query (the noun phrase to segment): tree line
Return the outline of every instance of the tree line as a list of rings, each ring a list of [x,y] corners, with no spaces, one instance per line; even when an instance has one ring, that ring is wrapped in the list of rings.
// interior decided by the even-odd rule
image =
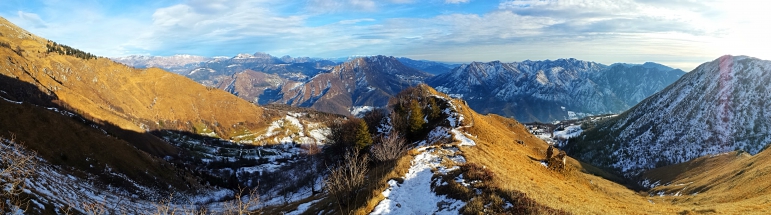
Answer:
[[[46,53],[57,53],[61,55],[68,55],[87,60],[91,59],[95,59],[98,58],[97,56],[87,52],[77,49],[71,47],[66,45],[60,44],[57,43],[49,40],[49,43],[46,44],[47,49]]]

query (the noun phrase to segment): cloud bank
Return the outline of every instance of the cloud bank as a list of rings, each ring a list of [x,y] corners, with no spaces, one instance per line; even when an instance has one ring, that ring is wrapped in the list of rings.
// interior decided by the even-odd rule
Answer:
[[[724,54],[741,54],[771,59],[771,47],[765,40],[771,36],[765,25],[767,5],[761,1],[617,0],[506,0],[502,1],[434,0],[424,1],[402,0],[379,1],[369,0],[349,0],[337,1],[323,0],[289,1],[246,0],[236,1],[212,0],[190,0],[164,4],[137,3],[125,7],[113,5],[98,5],[86,8],[59,1],[45,1],[42,7],[30,8],[19,7],[0,12],[3,16],[39,35],[104,56],[119,56],[135,54],[170,55],[174,54],[217,55],[233,56],[238,53],[266,52],[276,55],[331,57],[384,54],[453,62],[486,61],[497,60],[510,61],[550,59],[571,57],[604,63],[656,61],[684,69],[689,69]]]

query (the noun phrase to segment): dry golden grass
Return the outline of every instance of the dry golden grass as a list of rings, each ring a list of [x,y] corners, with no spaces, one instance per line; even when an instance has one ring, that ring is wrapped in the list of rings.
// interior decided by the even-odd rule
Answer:
[[[471,126],[465,129],[478,144],[473,147],[465,147],[461,148],[469,163],[484,165],[495,173],[494,186],[504,191],[508,190],[521,192],[539,203],[552,208],[578,214],[671,214],[680,212],[686,209],[670,204],[654,204],[647,202],[649,198],[611,181],[588,173],[601,174],[600,170],[581,163],[568,157],[567,170],[561,173],[549,170],[532,158],[543,159],[548,145],[536,137],[528,133],[525,127],[514,120],[495,115],[482,116],[465,106],[461,106],[462,111],[466,118],[464,124]],[[456,100],[456,106],[464,102]],[[524,144],[518,144],[516,140],[522,140]]]
[[[263,109],[223,91],[209,89],[185,77],[155,68],[145,69],[135,69],[103,58],[87,60],[54,53],[46,53],[47,40],[28,33],[4,19],[0,19],[0,41],[14,47],[18,46],[22,51],[20,56],[11,49],[0,47],[0,55],[3,59],[0,63],[0,74],[12,78],[35,85],[43,92],[57,96],[59,104],[96,121],[104,121],[117,125],[123,129],[140,132],[147,130],[165,129],[193,131],[193,124],[204,124],[220,137],[229,138],[232,131],[246,129],[255,131],[265,127],[272,118],[263,114]]]
[[[28,104],[12,104],[0,99],[0,136],[13,136],[27,148],[36,152],[41,157],[52,164],[69,166],[102,177],[110,177],[109,174],[101,174],[108,170],[124,174],[140,184],[162,190],[168,189],[169,184],[176,189],[184,191],[197,189],[197,185],[192,176],[164,160],[138,149],[126,141],[105,135],[99,131],[75,119]],[[110,182],[112,186],[131,186],[122,178],[102,178]],[[169,154],[175,153],[175,147],[165,147],[157,149]],[[78,176],[84,176],[76,171],[71,173]]]
[[[771,158],[768,151],[764,151],[754,156],[744,153],[732,152],[718,155],[701,157],[685,163],[654,169],[644,173],[645,177],[665,185],[653,189],[650,193],[657,194],[662,191],[669,196],[656,198],[688,209],[698,211],[714,210],[719,213],[734,214],[771,214],[771,180],[766,180],[771,172]],[[679,192],[680,196],[670,196]]]

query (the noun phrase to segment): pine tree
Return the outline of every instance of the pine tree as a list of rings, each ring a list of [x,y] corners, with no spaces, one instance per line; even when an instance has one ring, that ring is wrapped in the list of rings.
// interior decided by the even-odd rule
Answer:
[[[424,118],[424,114],[420,105],[416,100],[412,100],[410,106],[409,125],[410,133],[414,134],[419,132],[422,130],[425,123]]]
[[[365,121],[363,120],[359,120],[357,128],[355,130],[355,146],[359,149],[363,149],[371,145],[372,145],[373,141],[369,133],[369,129]]]
[[[429,118],[433,120],[434,119],[438,119],[440,116],[441,112],[440,108],[437,104],[435,100],[436,99],[430,98],[428,100],[429,102],[429,106],[430,110],[429,114]]]

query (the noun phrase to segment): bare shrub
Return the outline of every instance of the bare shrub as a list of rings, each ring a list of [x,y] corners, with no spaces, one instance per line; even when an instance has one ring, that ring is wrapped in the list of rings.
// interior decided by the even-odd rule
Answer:
[[[256,208],[259,206],[259,195],[256,188],[252,189],[244,188],[239,186],[238,192],[235,193],[235,199],[229,201],[224,204],[224,209],[223,214],[227,214],[229,215],[233,214],[242,215],[249,215],[258,214],[262,213]]]
[[[25,181],[35,176],[37,164],[35,160],[36,156],[34,152],[30,152],[26,150],[19,144],[15,143],[15,136],[12,134],[10,139],[0,138],[0,212],[4,213],[27,212],[29,199],[23,196],[23,192],[27,185]]]
[[[362,155],[358,149],[354,148],[352,150],[348,151],[344,154],[343,159],[337,166],[337,168],[331,170],[325,181],[325,187],[330,196],[335,199],[341,212],[343,211],[343,206],[351,206],[358,198],[359,190],[365,186],[365,181],[368,170],[367,168],[368,158],[366,154]]]
[[[83,202],[82,204],[82,208],[85,213],[85,214],[92,215],[97,215],[108,214],[108,210],[106,205],[102,202],[96,201],[92,202]]]
[[[408,150],[408,146],[406,142],[402,136],[397,132],[395,131],[385,137],[377,138],[376,143],[370,149],[370,154],[376,162],[385,162],[395,160],[401,157]]]
[[[488,182],[492,181],[495,176],[495,174],[489,169],[485,167],[475,163],[467,163],[461,166],[461,171],[465,173],[464,176],[467,180],[479,180],[484,182]]]

